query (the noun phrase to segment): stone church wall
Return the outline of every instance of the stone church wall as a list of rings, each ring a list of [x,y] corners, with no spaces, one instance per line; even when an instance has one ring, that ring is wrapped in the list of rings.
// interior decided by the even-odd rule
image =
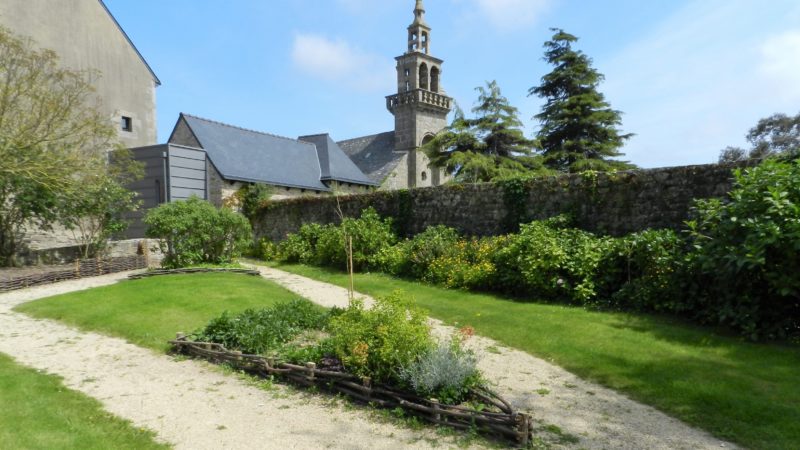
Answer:
[[[573,215],[579,228],[603,234],[620,235],[649,228],[680,228],[689,217],[693,198],[724,197],[732,186],[732,165],[703,165],[643,170],[593,176],[569,175],[539,179],[527,183],[523,207],[515,212],[509,209],[505,189],[498,184],[451,185],[346,197],[341,199],[342,211],[348,216],[358,216],[363,209],[372,205],[381,215],[394,218],[398,228],[403,234],[413,235],[432,225],[442,224],[456,228],[466,235],[486,236],[508,233],[522,220],[543,219],[564,213]],[[261,211],[256,219],[255,233],[257,238],[265,237],[277,241],[298,230],[303,223],[334,223],[338,221],[333,198],[290,200],[274,204]]]

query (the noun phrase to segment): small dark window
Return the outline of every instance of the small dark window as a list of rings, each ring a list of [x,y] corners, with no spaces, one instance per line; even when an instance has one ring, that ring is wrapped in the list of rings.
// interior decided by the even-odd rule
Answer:
[[[421,173],[421,177],[422,181],[426,181],[427,179],[427,172],[424,171]]]
[[[121,118],[121,127],[122,131],[131,132],[133,131],[133,121],[131,117],[123,116]]]

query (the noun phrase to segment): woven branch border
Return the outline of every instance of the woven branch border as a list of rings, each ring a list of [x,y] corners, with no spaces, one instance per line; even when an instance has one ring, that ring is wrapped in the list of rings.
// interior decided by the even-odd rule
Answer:
[[[138,274],[129,275],[129,279],[133,280],[146,278],[165,275],[187,274],[200,273],[234,273],[255,276],[260,276],[261,274],[257,270],[247,269],[207,268],[182,268],[180,269],[158,269]]]
[[[223,363],[262,377],[277,375],[304,387],[316,386],[327,391],[344,394],[358,401],[388,409],[401,408],[417,417],[432,423],[467,430],[474,430],[513,441],[524,448],[529,444],[532,432],[532,422],[528,415],[516,412],[505,400],[490,390],[471,390],[470,394],[474,399],[491,406],[494,411],[481,411],[469,408],[442,404],[434,399],[427,399],[380,384],[373,384],[369,378],[361,378],[351,374],[317,369],[313,362],[302,366],[280,362],[275,359],[228,350],[220,344],[189,341],[184,334],[178,334],[177,339],[169,342],[177,352],[217,363]]]
[[[73,264],[68,264],[52,270],[42,273],[17,277],[7,280],[0,280],[0,292],[5,292],[64,281],[97,276],[147,268],[149,263],[147,256],[135,256],[101,259],[76,260]]]

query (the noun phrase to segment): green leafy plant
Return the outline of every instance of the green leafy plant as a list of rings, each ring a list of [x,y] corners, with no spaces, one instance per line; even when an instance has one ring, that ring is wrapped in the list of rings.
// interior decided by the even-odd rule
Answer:
[[[221,316],[212,320],[202,329],[192,334],[192,338],[198,341],[219,343],[229,348],[252,354],[263,354],[269,351],[275,351],[304,331],[322,328],[327,321],[327,314],[323,309],[304,299],[299,299],[291,301],[279,303],[270,308],[257,310],[249,309],[235,316],[231,316],[226,312]]]
[[[321,262],[317,253],[317,245],[322,235],[330,232],[331,225],[324,226],[314,223],[302,225],[298,233],[294,233],[287,236],[285,240],[278,244],[275,257],[280,261],[292,263],[314,264],[319,265]]]
[[[506,237],[493,237],[495,238],[471,239],[461,239],[452,246],[447,253],[433,260],[430,264],[424,278],[425,280],[451,288],[486,289],[491,286],[497,273],[497,269],[492,259],[493,255],[509,241]]]
[[[355,300],[341,313],[331,318],[328,329],[335,354],[344,365],[348,372],[361,376],[371,377],[373,381],[384,382],[400,380],[400,372],[403,367],[408,367],[433,346],[426,313],[415,305],[401,294],[397,292],[389,296],[378,298],[373,308],[367,310],[361,300]]]
[[[731,326],[753,339],[763,338],[786,338],[800,335],[800,226],[800,160],[789,162],[767,160],[757,167],[735,171],[735,187],[729,194],[729,200],[711,199],[697,201],[695,219],[688,224],[694,250],[690,256],[697,278],[695,284],[702,299],[702,309],[699,314],[703,320]]]
[[[397,238],[392,229],[392,223],[390,219],[382,219],[373,208],[366,208],[358,219],[344,218],[339,226],[329,225],[307,224],[303,225],[298,233],[289,235],[286,240],[278,245],[277,259],[286,262],[299,262],[307,264],[326,265],[337,267],[346,267],[347,257],[347,249],[345,236],[352,238],[353,264],[355,269],[362,269],[370,266],[380,252],[396,242]]]
[[[544,221],[536,221],[523,225],[519,234],[510,236],[508,244],[496,253],[494,261],[498,271],[496,279],[497,286],[503,290],[513,292],[535,292],[538,296],[551,299],[563,299],[581,304],[591,300],[597,295],[596,280],[600,262],[610,243],[609,238],[602,238],[578,229],[567,228],[569,221],[564,215]]]
[[[598,305],[617,309],[679,313],[687,309],[687,300],[682,293],[684,283],[683,278],[686,274],[686,241],[674,230],[648,230],[619,238],[613,240],[601,263],[602,270],[599,276]]]
[[[318,250],[319,257],[323,263],[339,267],[346,266],[347,253],[345,236],[352,238],[352,257],[354,270],[359,270],[369,266],[370,259],[384,248],[392,245],[398,240],[392,228],[391,219],[382,219],[372,207],[363,210],[359,219],[344,218],[339,226],[330,228],[330,233],[324,234],[320,240]]]
[[[252,232],[250,224],[244,216],[226,209],[216,209],[209,203],[196,197],[187,200],[164,204],[148,212],[144,220],[148,227],[146,236],[158,239],[164,258],[162,265],[169,268],[180,267],[202,263],[229,263],[249,247],[252,240]]]

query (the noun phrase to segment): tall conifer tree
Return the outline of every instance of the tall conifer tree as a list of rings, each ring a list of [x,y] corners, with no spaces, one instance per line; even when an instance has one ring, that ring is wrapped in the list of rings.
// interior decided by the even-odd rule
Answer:
[[[538,96],[546,100],[540,113],[534,117],[542,124],[537,136],[547,166],[563,172],[580,172],[588,170],[609,171],[635,167],[627,162],[613,159],[624,155],[619,150],[633,134],[622,134],[618,128],[621,124],[621,112],[613,109],[597,89],[605,77],[592,67],[592,60],[582,52],[573,49],[572,45],[578,38],[559,29],[551,29],[555,34],[544,46],[546,50],[544,60],[555,67],[553,71],[543,77],[540,86],[531,88],[528,94]]]

